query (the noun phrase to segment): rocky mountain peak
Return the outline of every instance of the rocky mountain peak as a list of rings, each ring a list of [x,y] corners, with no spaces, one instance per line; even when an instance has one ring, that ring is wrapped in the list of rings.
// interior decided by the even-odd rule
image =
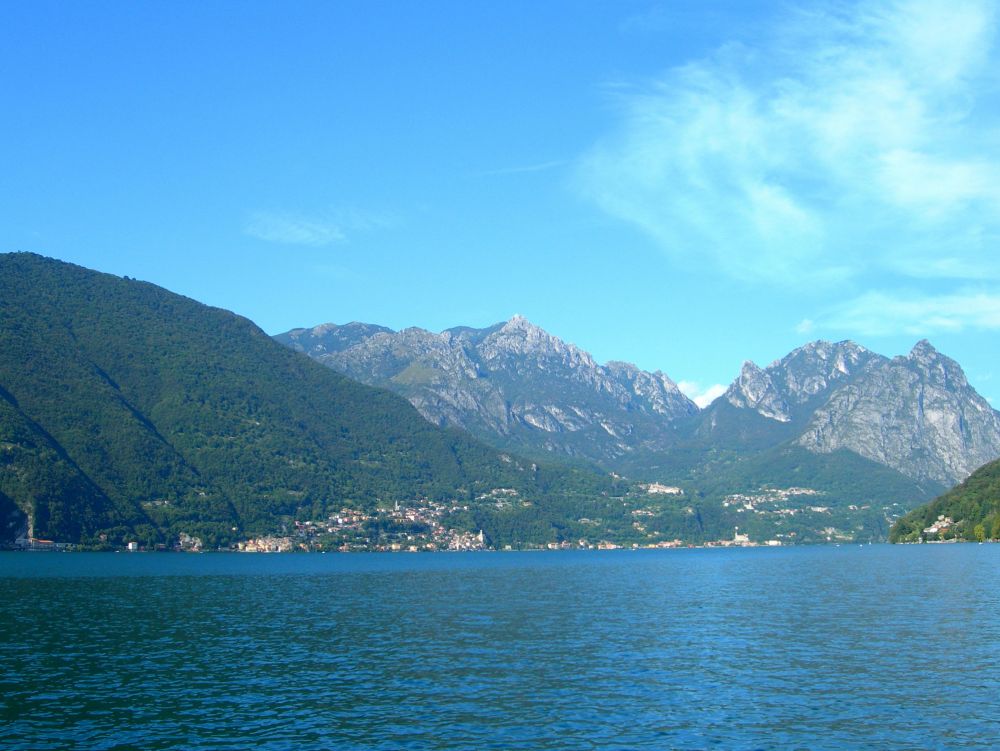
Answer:
[[[546,341],[550,340],[561,341],[547,332],[539,326],[533,323],[521,314],[515,314],[507,321],[498,327],[494,335],[520,336],[527,340],[540,341]]]
[[[317,325],[312,328],[307,330],[312,336],[323,336],[338,329],[342,328],[340,325],[330,322]],[[298,329],[295,331],[307,331],[304,329]],[[346,324],[346,326],[350,326],[352,324]]]
[[[788,406],[782,398],[773,380],[768,372],[762,369],[753,362],[748,360],[743,363],[740,374],[723,396],[735,407],[752,409],[765,417],[783,422],[790,421]]]
[[[873,357],[858,376],[833,392],[826,403],[816,410],[799,443],[812,451],[825,452],[846,448],[865,457],[892,467],[917,480],[930,480],[946,486],[961,480],[976,468],[1000,454],[1000,417],[968,383],[959,363],[941,354],[925,339],[915,345],[909,355],[891,358]]]
[[[926,381],[940,388],[961,390],[969,388],[967,380],[963,370],[957,362],[942,354],[925,339],[918,342],[904,360],[909,366],[919,372]]]
[[[794,363],[814,368],[838,370],[842,372],[850,371],[855,365],[874,353],[850,340],[835,342],[823,340],[818,340],[808,343],[796,349],[768,366],[769,371],[781,368],[787,368]]]
[[[667,375],[659,370],[650,372],[642,370],[632,363],[621,361],[608,361],[604,367],[610,372],[630,380],[651,380],[661,384],[668,390],[680,393],[680,390],[676,383]]]
[[[909,359],[929,359],[934,358],[940,355],[937,349],[926,339],[922,339],[913,346],[909,355]]]
[[[841,384],[846,382],[873,360],[881,357],[850,341],[833,342],[818,340],[797,348],[784,357],[773,362],[764,369],[749,361],[744,363],[739,376],[724,395],[732,406],[752,409],[767,418],[785,422],[807,416],[817,403]]]
[[[519,313],[515,313],[504,324],[505,327],[518,328],[539,328],[530,322],[526,317]]]
[[[794,350],[776,363],[787,362],[801,357],[820,362],[845,363],[855,362],[871,353],[865,348],[850,340],[844,340],[837,342],[832,342],[824,340],[816,340]]]
[[[588,353],[550,334],[524,317],[518,314],[484,338],[477,347],[487,362],[506,357],[529,358],[536,360],[556,361],[567,367],[592,369],[598,367],[596,363]]]
[[[822,340],[817,340],[797,349],[768,367],[768,371],[782,395],[790,404],[801,405],[811,402],[827,393],[833,388],[850,378],[874,358],[880,357],[849,340],[834,343]]]

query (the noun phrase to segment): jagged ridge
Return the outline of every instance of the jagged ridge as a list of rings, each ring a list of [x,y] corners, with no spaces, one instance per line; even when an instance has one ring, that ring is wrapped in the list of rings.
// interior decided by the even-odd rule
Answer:
[[[763,370],[749,362],[724,397],[732,406],[753,411],[770,420],[801,425],[794,442],[813,452],[826,453],[845,448],[864,457],[893,468],[918,481],[929,481],[949,486],[967,477],[975,468],[1000,455],[1000,416],[969,384],[959,364],[938,352],[927,340],[921,340],[908,355],[890,359],[871,352],[851,342],[815,342],[798,349]]]
[[[518,314],[506,322],[482,329],[456,327],[437,334],[414,327],[395,332],[365,324],[325,325],[311,329],[297,329],[278,336],[278,340],[306,352],[328,366],[366,383],[387,386],[408,398],[428,420],[436,424],[458,426],[478,436],[504,445],[606,462],[643,447],[658,449],[670,444],[673,423],[698,412],[696,407],[668,376],[660,372],[648,373],[626,363],[612,362],[600,366],[587,352],[546,332]],[[373,332],[358,339],[355,334]]]
[[[720,448],[746,453],[793,444],[822,455],[845,449],[895,470],[930,489],[954,484],[982,463],[1000,455],[1000,416],[972,389],[958,365],[922,340],[907,357],[887,358],[850,341],[812,341],[762,369],[748,360],[726,393],[701,413],[663,372],[648,373],[621,361],[598,365],[588,353],[553,336],[519,315],[483,330],[460,326],[437,334],[416,327],[396,332],[381,327],[357,323],[294,330],[276,338],[340,371],[369,384],[387,386],[408,398],[426,418],[437,424],[458,426],[493,444],[586,459],[609,467],[646,475],[645,468],[665,463],[655,456],[673,451],[709,453]]]

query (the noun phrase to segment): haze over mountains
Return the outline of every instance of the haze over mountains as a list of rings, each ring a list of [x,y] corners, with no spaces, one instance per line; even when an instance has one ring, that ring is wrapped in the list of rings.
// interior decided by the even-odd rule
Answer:
[[[1000,455],[1000,415],[969,385],[959,365],[921,340],[906,357],[886,358],[850,341],[809,343],[764,368],[748,361],[724,395],[701,411],[664,372],[645,372],[627,363],[597,364],[589,354],[517,316],[487,329],[455,328],[436,334],[415,327],[396,332],[384,327],[356,323],[296,329],[277,336],[277,340],[365,383],[387,387],[406,397],[424,416],[436,424],[458,426],[493,444],[589,460],[607,468],[651,476],[650,468],[664,466],[662,455],[699,449],[708,454],[719,449],[753,453],[780,447],[804,449],[818,456],[845,450],[896,471],[930,491],[953,485],[981,465]]]

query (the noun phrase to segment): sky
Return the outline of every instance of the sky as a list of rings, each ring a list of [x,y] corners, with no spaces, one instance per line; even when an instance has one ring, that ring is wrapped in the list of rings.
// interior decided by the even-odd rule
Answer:
[[[886,356],[905,354],[922,337],[962,364],[972,385],[1000,407],[1000,7],[978,0],[819,2],[568,0],[496,3],[370,0],[327,2],[12,2],[0,3],[0,252],[24,250],[143,280],[248,317],[270,334],[326,322],[363,321],[393,327],[487,326],[519,314],[604,361],[621,360],[666,373],[703,402],[735,378],[744,359],[766,364],[809,341],[851,339]]]

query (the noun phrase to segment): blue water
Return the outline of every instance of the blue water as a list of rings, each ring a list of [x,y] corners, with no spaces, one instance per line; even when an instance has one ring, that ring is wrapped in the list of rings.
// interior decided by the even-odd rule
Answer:
[[[1000,739],[1000,544],[772,549],[409,555],[65,554],[0,554],[0,693],[3,711],[0,747],[7,749],[312,749],[845,749],[996,748]]]

